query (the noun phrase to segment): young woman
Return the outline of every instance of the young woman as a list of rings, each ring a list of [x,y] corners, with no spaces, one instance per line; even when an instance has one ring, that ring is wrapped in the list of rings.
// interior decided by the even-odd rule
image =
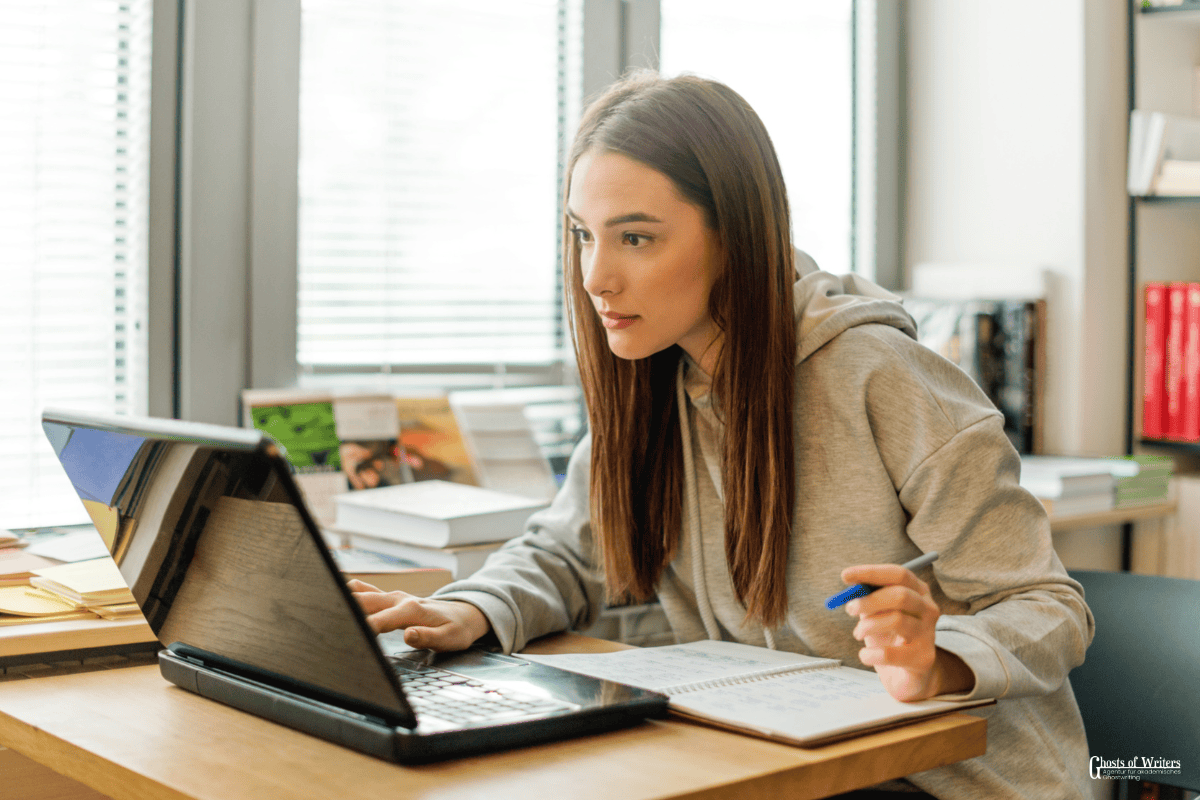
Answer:
[[[605,600],[659,598],[678,640],[725,639],[839,659],[874,669],[891,695],[905,701],[943,695],[1001,698],[981,713],[989,718],[987,756],[915,775],[882,789],[922,790],[940,798],[1082,797],[1086,787],[1087,744],[1066,673],[1081,661],[1092,634],[1091,614],[1052,549],[1047,518],[1038,501],[1018,487],[1019,459],[1003,433],[1001,416],[963,372],[916,342],[913,322],[893,296],[864,281],[822,273],[791,244],[788,201],[772,144],[755,112],[729,87],[696,78],[637,74],[619,82],[588,107],[570,155],[564,248],[567,294],[591,431],[572,456],[565,485],[549,508],[531,517],[526,534],[493,555],[483,570],[425,600],[351,584],[376,631],[405,630],[405,641],[416,647],[459,649],[490,633],[507,652],[550,632],[588,627]],[[885,587],[836,611],[825,610],[824,598],[858,581]],[[941,554],[924,580],[896,565],[933,550]]]

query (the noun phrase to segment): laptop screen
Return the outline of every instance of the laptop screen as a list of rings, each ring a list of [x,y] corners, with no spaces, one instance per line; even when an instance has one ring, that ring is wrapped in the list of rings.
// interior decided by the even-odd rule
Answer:
[[[180,642],[361,704],[405,716],[409,713],[375,643],[317,535],[305,520],[302,502],[284,460],[260,433],[163,420],[97,419],[47,412],[42,424],[65,470],[161,644]]]

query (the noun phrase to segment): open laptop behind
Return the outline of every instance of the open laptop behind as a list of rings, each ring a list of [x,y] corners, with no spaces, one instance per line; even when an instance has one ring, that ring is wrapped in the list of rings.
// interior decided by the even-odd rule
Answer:
[[[163,677],[183,688],[277,722],[388,760],[412,763],[455,757],[616,728],[666,714],[666,696],[478,649],[448,655],[419,651],[385,653],[369,626],[338,571],[274,441],[257,431],[167,420],[45,412],[43,429],[159,641],[167,648],[158,655]]]

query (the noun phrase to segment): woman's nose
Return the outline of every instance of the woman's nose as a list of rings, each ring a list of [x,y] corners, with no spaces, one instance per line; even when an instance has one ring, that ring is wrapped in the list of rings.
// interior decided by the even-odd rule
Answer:
[[[581,253],[581,268],[583,272],[583,285],[588,294],[595,297],[599,297],[606,294],[616,294],[619,290],[619,276],[606,250],[596,245]]]

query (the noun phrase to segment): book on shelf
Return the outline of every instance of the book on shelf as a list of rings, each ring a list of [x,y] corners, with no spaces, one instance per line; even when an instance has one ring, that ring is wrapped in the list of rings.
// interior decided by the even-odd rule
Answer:
[[[1134,475],[1118,475],[1115,496],[1115,507],[1124,508],[1164,503],[1170,499],[1172,478],[1174,473],[1174,459],[1168,456],[1140,454],[1119,457],[1119,459],[1137,464],[1138,472]]]
[[[1160,196],[1200,196],[1200,160],[1192,161],[1185,161],[1165,158],[1161,165],[1153,187],[1154,194]]]
[[[346,579],[357,579],[372,585],[383,591],[402,591],[419,596],[427,596],[451,581],[453,577],[449,569],[420,565],[413,561],[355,547],[346,547],[331,550],[335,562]]]
[[[1042,450],[1041,432],[1042,398],[1041,380],[1044,373],[1045,301],[1005,300],[1000,302],[999,316],[1003,347],[1003,383],[997,394],[999,401],[997,405],[1005,417],[1005,431],[1019,453],[1036,453]]]
[[[1166,401],[1165,396],[1166,382],[1165,375],[1167,330],[1168,326],[1167,301],[1167,288],[1165,283],[1153,282],[1145,284],[1143,291],[1144,316],[1143,413],[1143,436],[1158,438],[1166,435]]]
[[[505,542],[494,542],[470,545],[445,547],[429,547],[354,533],[342,533],[347,546],[404,560],[412,564],[448,570],[454,580],[469,577],[482,566],[490,554],[501,548]]]
[[[1200,441],[1200,282],[1173,281],[1168,283],[1149,283],[1144,286],[1143,364],[1142,409],[1142,434],[1145,438],[1192,442]]]
[[[915,720],[994,702],[990,700],[959,702],[951,700],[897,701],[889,695],[874,672],[842,666],[840,661],[772,650],[731,642],[705,640],[686,644],[625,650],[598,654],[526,655],[521,657],[574,671],[662,692],[670,697],[670,709],[675,713],[743,733],[803,746],[813,746]]]
[[[1050,516],[1067,516],[1100,513],[1113,510],[1115,506],[1115,494],[1111,491],[1055,498],[1037,497]]]
[[[917,323],[918,340],[961,368],[1004,415],[1006,435],[1020,453],[1041,452],[1043,437],[1043,403],[1045,367],[1045,301],[1041,299],[959,299],[936,297],[909,296],[904,298],[904,305]]]
[[[1100,465],[1090,464],[1084,459],[1078,460],[1022,455],[1021,459],[1020,486],[1039,498],[1054,499],[1105,494],[1111,498],[1114,493],[1116,481],[1112,473]]]
[[[337,434],[332,393],[285,389],[281,390],[246,390],[242,392],[243,418],[246,427],[253,427],[268,434],[281,446],[284,456],[295,471],[295,481],[315,517],[322,522],[331,522],[335,509],[332,497],[347,490],[347,481],[341,466],[340,442]]]
[[[1022,485],[1041,500],[1049,512],[1058,515],[1101,512],[1115,508],[1124,508],[1168,502],[1174,460],[1167,456],[1137,454],[1093,457],[1079,456],[1022,456]],[[1065,488],[1052,482],[1055,477],[1066,484]],[[1103,484],[1108,484],[1106,489],[1099,488]]]
[[[1130,116],[1127,174],[1127,190],[1132,196],[1200,196],[1200,118],[1134,109]]]
[[[524,403],[514,400],[505,391],[455,391],[448,397],[465,435],[465,440],[477,472],[479,485],[548,501],[556,494],[558,486],[548,460],[537,440]]]
[[[507,540],[523,532],[526,520],[532,513],[545,507],[545,502],[520,495],[444,481],[433,480],[347,493],[337,496],[336,528],[341,531],[362,534],[432,547],[443,547]]]
[[[340,493],[435,479],[476,485],[475,470],[447,395],[398,396],[384,392],[336,392],[295,389],[247,390],[242,393],[244,425],[264,431],[280,444],[289,463],[295,468],[297,483],[321,525],[332,525],[337,511],[333,497]]]
[[[1183,439],[1189,441],[1200,441],[1200,283],[1187,283],[1184,290],[1183,335],[1183,347],[1181,387],[1180,434]]]
[[[399,422],[401,447],[415,480],[441,480],[470,485],[481,484],[462,429],[446,393],[426,396],[395,396],[394,400]]]
[[[1173,282],[1167,286],[1168,310],[1168,324],[1166,358],[1164,372],[1166,384],[1165,394],[1166,400],[1166,427],[1168,438],[1182,439],[1184,434],[1183,419],[1185,347],[1186,321],[1185,313],[1187,289],[1187,283]]]

